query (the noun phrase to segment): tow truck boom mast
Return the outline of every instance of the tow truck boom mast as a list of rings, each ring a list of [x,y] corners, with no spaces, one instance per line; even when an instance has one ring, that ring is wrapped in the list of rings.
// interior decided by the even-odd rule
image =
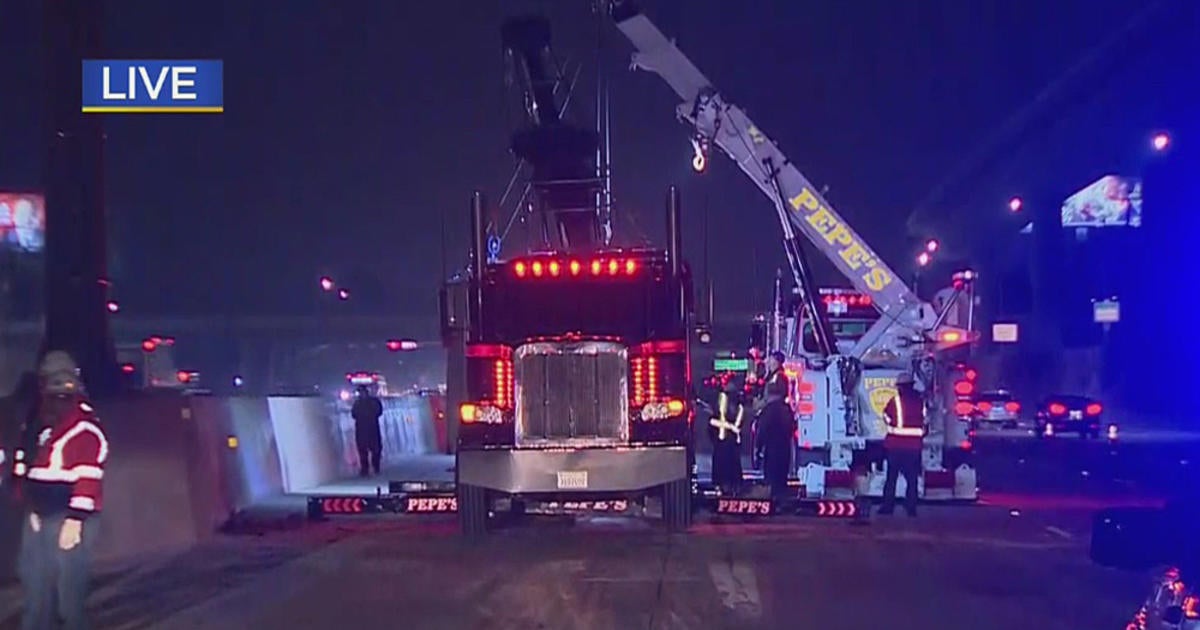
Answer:
[[[615,0],[610,5],[610,12],[618,28],[634,46],[633,68],[647,70],[659,75],[683,101],[677,108],[677,116],[691,125],[695,133],[693,143],[697,148],[697,160],[707,160],[703,151],[712,143],[721,148],[776,206],[786,238],[801,233],[848,278],[857,290],[869,296],[883,316],[862,338],[851,354],[860,359],[897,322],[920,322],[928,316],[921,311],[922,302],[902,280],[837,213],[819,191],[748,117],[742,109],[726,101],[701,72],[630,0]],[[797,282],[802,285],[803,260],[795,260],[799,243],[785,243]]]

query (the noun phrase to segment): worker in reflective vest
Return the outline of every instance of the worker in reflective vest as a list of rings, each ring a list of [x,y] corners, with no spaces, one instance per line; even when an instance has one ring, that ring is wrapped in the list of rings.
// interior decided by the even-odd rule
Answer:
[[[796,429],[795,417],[786,400],[790,389],[790,382],[783,369],[784,355],[776,350],[768,359],[768,372],[764,385],[765,404],[757,419],[757,437],[759,441],[757,448],[761,449],[764,480],[770,485],[772,496],[782,496],[790,493],[787,484],[792,461],[794,436]]]
[[[911,373],[902,373],[897,379],[897,394],[885,406],[884,412],[888,426],[884,444],[886,463],[886,473],[880,514],[890,514],[894,511],[898,478],[902,474],[906,480],[905,507],[910,516],[916,516],[919,479],[922,467],[923,438],[925,433],[924,420],[924,400],[916,389]]]
[[[88,589],[89,553],[95,538],[94,516],[101,508],[102,482],[109,449],[107,439],[88,401],[75,363],[67,353],[54,351],[47,354],[39,368],[39,381],[42,397],[35,425],[37,432],[36,452],[28,457],[28,467],[21,489],[30,511],[23,524],[18,572],[25,590],[23,629],[56,628],[56,619],[61,618],[65,628],[87,628],[84,604]]]
[[[713,446],[712,467],[713,482],[720,488],[723,494],[736,494],[740,489],[743,479],[741,456],[741,434],[744,412],[739,384],[732,374],[728,374],[723,377],[717,399],[717,408],[709,421],[709,436]]]

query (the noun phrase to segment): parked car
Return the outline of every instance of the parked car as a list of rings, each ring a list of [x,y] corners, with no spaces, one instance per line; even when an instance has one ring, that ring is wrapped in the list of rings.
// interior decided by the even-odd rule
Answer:
[[[1078,433],[1081,437],[1094,438],[1099,436],[1103,426],[1103,404],[1098,400],[1085,396],[1060,394],[1047,397],[1038,404],[1034,417],[1036,435],[1040,437],[1049,437],[1063,433]],[[1105,427],[1109,439],[1116,439],[1116,424]]]
[[[982,425],[997,426],[1005,428],[1017,428],[1020,416],[1021,406],[1018,400],[1008,390],[994,390],[982,392],[974,398],[974,419]]]

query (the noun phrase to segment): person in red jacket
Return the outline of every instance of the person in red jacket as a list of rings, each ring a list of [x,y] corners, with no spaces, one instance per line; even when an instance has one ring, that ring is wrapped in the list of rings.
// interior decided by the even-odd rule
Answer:
[[[24,630],[37,630],[56,627],[56,619],[61,618],[65,628],[86,628],[85,602],[88,588],[89,550],[94,538],[94,526],[90,521],[101,509],[104,468],[109,450],[107,439],[85,394],[78,368],[72,358],[64,352],[52,351],[46,355],[39,367],[39,382],[42,398],[38,421],[36,451],[30,459],[22,489],[29,511],[23,530],[19,561],[19,574],[25,590]]]
[[[918,485],[922,467],[923,438],[925,433],[924,420],[924,400],[915,387],[912,374],[902,373],[897,379],[897,394],[885,405],[884,414],[888,425],[884,443],[886,463],[886,473],[880,514],[890,514],[894,511],[898,478],[902,473],[906,482],[905,507],[909,516],[915,517],[918,498]]]

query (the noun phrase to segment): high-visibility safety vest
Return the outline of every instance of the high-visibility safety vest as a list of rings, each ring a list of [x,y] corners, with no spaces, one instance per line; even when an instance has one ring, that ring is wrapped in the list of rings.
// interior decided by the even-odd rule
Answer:
[[[886,405],[884,413],[888,421],[888,436],[919,438],[923,437],[925,432],[924,421],[924,402],[919,396],[909,395],[899,392]]]
[[[720,391],[718,399],[718,416],[713,417],[709,420],[710,425],[718,429],[718,441],[726,441],[728,433],[732,435],[734,439],[740,442],[740,433],[744,412],[744,407],[738,402],[736,415],[732,422],[729,420],[729,408],[730,398],[728,394]]]

